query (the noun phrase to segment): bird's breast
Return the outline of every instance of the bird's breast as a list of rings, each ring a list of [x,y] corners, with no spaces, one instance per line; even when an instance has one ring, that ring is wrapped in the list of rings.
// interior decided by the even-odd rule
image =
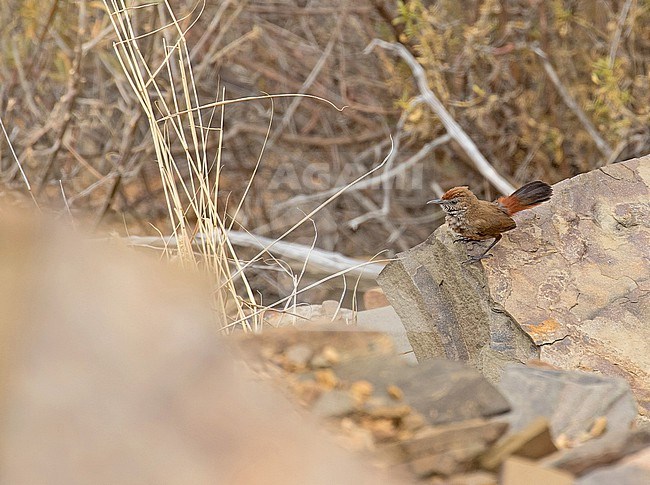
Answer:
[[[446,216],[446,222],[449,228],[454,232],[466,238],[471,239],[480,240],[485,238],[478,234],[473,226],[469,224],[467,219],[464,213],[452,214],[448,213]]]

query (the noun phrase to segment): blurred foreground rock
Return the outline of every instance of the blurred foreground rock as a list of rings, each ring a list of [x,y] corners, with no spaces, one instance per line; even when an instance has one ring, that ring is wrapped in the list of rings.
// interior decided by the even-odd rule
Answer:
[[[376,453],[381,462],[407,471],[415,477],[426,478],[434,475],[447,476],[473,470],[478,459],[508,428],[507,422],[495,419],[511,409],[501,393],[475,370],[460,363],[444,360],[432,360],[422,364],[410,365],[394,351],[389,338],[379,333],[359,331],[349,327],[317,327],[313,329],[303,327],[299,330],[288,328],[269,331],[262,335],[239,336],[240,346],[248,357],[247,362],[262,376],[271,376],[304,406],[326,422],[348,448]],[[291,358],[297,348],[307,348],[312,356],[307,365],[296,367]],[[329,355],[329,363],[324,366],[320,355]]]
[[[264,316],[265,323],[273,327],[299,326],[303,325],[326,324],[353,324],[355,321],[355,314],[352,310],[341,307],[338,301],[332,300],[327,300],[321,304],[299,305],[289,308],[287,312],[271,310],[267,311]]]
[[[607,467],[603,467],[585,475],[585,476],[575,482],[578,485],[594,485],[617,484],[645,484],[650,483],[650,448],[647,448],[642,451],[623,460],[618,464]]]
[[[466,249],[463,244],[453,244],[451,232],[443,225],[429,240],[402,254],[381,273],[379,280],[389,300],[401,318],[418,361],[440,356],[470,362],[496,383],[507,362],[525,362],[533,358],[566,369],[577,369],[624,377],[630,384],[645,416],[650,412],[650,353],[647,348],[650,333],[650,156],[604,167],[556,184],[552,201],[516,215],[518,227],[505,235],[503,240],[493,251],[494,256],[477,264],[465,265]]]
[[[637,415],[637,409],[629,385],[621,378],[616,378],[578,371],[566,371],[511,365],[506,368],[498,386],[515,409],[508,418],[513,432],[523,429],[539,416],[545,417],[548,421],[553,439],[567,447],[572,447],[582,442],[605,435],[607,430],[627,434]],[[600,420],[604,427],[598,432],[592,431]]]
[[[356,322],[359,328],[367,330],[382,332],[390,336],[397,352],[408,362],[417,363],[413,349],[407,337],[404,325],[392,306],[388,306],[362,311],[357,313]]]
[[[580,372],[512,365],[506,368],[500,383],[495,387],[474,369],[462,363],[439,359],[429,359],[413,366],[395,353],[388,337],[376,332],[364,332],[349,326],[304,326],[270,330],[261,335],[244,335],[237,338],[249,365],[263,378],[270,378],[303,407],[322,420],[347,448],[372,454],[378,462],[410,474],[415,479],[437,484],[520,484],[569,485],[577,477],[586,477],[600,469],[613,473],[639,474],[639,457],[632,470],[618,468],[650,448],[650,430],[636,428],[634,422],[637,413],[632,393],[625,380]]]
[[[327,435],[306,417],[297,415],[287,401],[262,383],[254,383],[216,334],[217,324],[209,307],[208,287],[197,278],[129,251],[77,240],[51,222],[38,224],[22,215],[0,221],[0,307],[3,313],[0,328],[0,484],[168,483],[173,484],[271,484],[392,483],[391,479],[328,441]]]

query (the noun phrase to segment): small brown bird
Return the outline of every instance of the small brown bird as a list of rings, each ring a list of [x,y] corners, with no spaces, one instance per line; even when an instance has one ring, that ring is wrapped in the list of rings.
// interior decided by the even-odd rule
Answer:
[[[552,194],[552,186],[540,181],[534,181],[523,186],[507,197],[500,197],[494,202],[479,200],[466,186],[450,188],[440,199],[431,200],[426,204],[439,204],[446,214],[446,221],[450,229],[462,236],[455,241],[479,241],[494,238],[494,240],[486,250],[479,257],[471,257],[467,262],[476,262],[488,256],[487,253],[502,239],[502,233],[512,230],[517,226],[511,216],[516,213],[531,208],[549,200]]]

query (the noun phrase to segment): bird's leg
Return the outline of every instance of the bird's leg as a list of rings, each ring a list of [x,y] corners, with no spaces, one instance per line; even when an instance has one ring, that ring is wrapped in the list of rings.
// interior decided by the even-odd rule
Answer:
[[[465,262],[468,263],[474,263],[486,258],[494,256],[491,254],[487,254],[502,238],[502,237],[501,233],[494,238],[494,240],[483,253],[479,256],[475,256],[469,257],[469,259]]]
[[[459,237],[454,238],[453,242],[455,243],[462,242],[468,243],[471,242],[476,242],[476,240],[471,238],[462,236],[457,236]]]

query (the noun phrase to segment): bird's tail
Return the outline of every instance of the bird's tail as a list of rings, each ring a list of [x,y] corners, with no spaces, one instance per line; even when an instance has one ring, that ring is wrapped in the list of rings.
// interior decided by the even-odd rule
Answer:
[[[549,200],[552,194],[552,187],[544,182],[538,181],[533,181],[523,186],[507,197],[501,197],[497,199],[497,203],[501,205],[508,215],[512,215],[516,213],[533,207]]]

